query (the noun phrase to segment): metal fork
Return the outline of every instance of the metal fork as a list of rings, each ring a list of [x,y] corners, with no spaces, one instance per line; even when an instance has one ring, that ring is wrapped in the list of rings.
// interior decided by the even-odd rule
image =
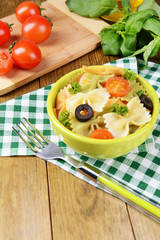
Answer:
[[[82,161],[79,161],[73,158],[62,153],[61,149],[47,138],[25,118],[23,118],[26,123],[37,133],[38,137],[30,130],[23,121],[20,121],[24,127],[28,130],[33,137],[30,136],[20,125],[16,124],[19,129],[25,134],[36,147],[37,148],[33,147],[13,126],[13,129],[26,145],[33,151],[36,156],[45,160],[50,161],[60,159],[64,160],[72,166],[76,168],[76,170],[99,185],[107,192],[119,198],[124,201],[133,206],[150,217],[159,222],[160,222],[160,208],[153,204],[149,203],[144,197],[140,196],[122,184],[111,178],[102,172],[98,169]],[[32,138],[35,137],[36,141]]]
[[[14,127],[12,127],[13,129],[16,133],[29,148],[33,151],[36,156],[47,161],[53,161],[59,159],[63,160],[75,168],[79,172],[92,180],[92,181],[97,182],[98,177],[101,172],[100,170],[88,164],[83,161],[79,161],[72,157],[67,155],[63,154],[60,148],[46,137],[33,125],[24,117],[22,122],[20,119],[21,124],[25,127],[24,128],[34,137],[32,137],[18,124],[15,125],[22,131],[24,135],[26,135],[30,140],[36,147],[36,148],[31,145]],[[36,136],[24,122],[28,123],[32,130],[34,130],[38,136]],[[111,191],[107,190],[105,191],[109,192]],[[35,139],[37,140],[35,142],[34,138]]]
[[[23,132],[23,134],[27,136],[30,140],[36,147],[36,148],[31,145],[23,136],[20,132],[19,132],[13,127],[12,126],[13,129],[16,133],[29,148],[33,151],[36,156],[45,160],[48,161],[60,159],[65,161],[71,165],[77,168],[78,167],[80,167],[85,164],[84,163],[62,153],[61,149],[55,144],[52,142],[46,137],[32,124],[25,118],[23,118],[23,121],[20,120],[21,123],[24,127],[33,137],[32,137],[18,124],[15,125]],[[37,135],[34,134],[31,130],[24,122],[24,121],[35,131]],[[35,138],[36,140],[36,141],[34,140]]]

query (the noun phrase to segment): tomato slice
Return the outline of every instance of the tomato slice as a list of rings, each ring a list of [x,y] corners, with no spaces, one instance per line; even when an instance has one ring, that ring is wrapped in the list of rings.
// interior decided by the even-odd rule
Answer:
[[[104,129],[97,129],[93,130],[89,136],[90,138],[101,139],[113,139],[114,137],[113,136],[108,130]]]
[[[127,94],[130,90],[130,85],[128,81],[121,77],[115,76],[116,77],[112,77],[107,80],[105,86],[108,92],[113,96],[117,97],[121,97]]]
[[[12,68],[13,66],[13,61],[12,57],[8,51],[0,49],[0,76],[3,75],[7,74]]]

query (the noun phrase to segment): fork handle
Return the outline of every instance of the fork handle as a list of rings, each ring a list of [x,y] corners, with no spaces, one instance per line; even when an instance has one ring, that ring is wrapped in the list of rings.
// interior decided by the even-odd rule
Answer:
[[[77,168],[76,169],[77,171],[84,175],[88,178],[95,182],[97,182],[97,179],[99,175],[101,172],[101,171],[94,167],[93,167],[90,165],[84,162],[81,162],[80,166]]]
[[[143,198],[139,196],[134,192],[133,192],[126,187],[112,179],[110,177],[103,173],[98,169],[84,162],[77,168],[77,171],[84,175],[88,178],[97,183],[97,184],[108,192],[112,193],[115,196],[119,198],[125,202],[136,208],[153,219],[159,222],[160,224],[160,208],[150,203]]]

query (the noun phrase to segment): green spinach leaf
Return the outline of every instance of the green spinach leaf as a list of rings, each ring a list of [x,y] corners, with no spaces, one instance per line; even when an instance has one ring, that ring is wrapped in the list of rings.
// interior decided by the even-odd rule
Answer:
[[[95,18],[105,15],[109,15],[117,11],[119,11],[118,6],[115,0],[109,1],[111,0],[68,0],[65,2],[70,11],[74,12],[82,16],[88,17]]]
[[[120,55],[121,53],[120,46],[121,48],[122,40],[123,40],[121,36],[114,31],[115,30],[105,28],[105,29],[102,30],[99,34],[101,38],[101,42],[103,53],[106,55]]]
[[[140,11],[146,9],[152,9],[156,11],[159,17],[160,17],[160,6],[154,1],[156,0],[144,0],[142,4],[138,7],[137,11]]]
[[[143,30],[144,29],[147,31],[149,31],[159,36],[160,36],[160,23],[159,19],[154,18],[152,17],[153,18],[149,18],[144,22],[143,26]]]
[[[148,65],[148,58],[151,57],[155,56],[158,52],[160,48],[160,37],[158,37],[160,36],[156,37],[147,45],[146,45],[142,48],[138,50],[133,54],[131,55],[132,57],[140,54],[143,53],[143,58],[145,62],[145,65],[143,69],[145,69]]]
[[[145,63],[145,67],[149,66],[148,65],[148,61],[147,63],[149,57],[153,57],[158,52],[160,44],[160,37],[158,37],[156,38],[149,43],[147,48],[143,55],[143,56]]]
[[[124,37],[122,44],[120,48],[123,55],[124,56],[128,56],[132,54],[136,51],[137,37],[137,35],[135,34],[126,34]]]
[[[155,0],[151,0],[147,1],[149,0],[144,0],[142,4],[138,7],[138,11],[144,10],[145,9],[149,9],[150,8],[151,10],[155,2]]]
[[[152,47],[151,52],[149,56],[151,58],[155,56],[158,52],[160,49],[160,37],[159,36],[155,38],[152,44],[154,44],[150,47]]]
[[[125,14],[129,12],[132,12],[130,2],[129,0],[121,0],[121,4],[124,12]]]
[[[126,33],[135,34],[139,32],[143,26],[144,22],[149,18],[153,16],[157,17],[158,16],[156,12],[154,10],[150,9],[145,9],[147,10],[138,11],[140,12],[135,12],[129,16],[129,17],[126,23],[125,30]]]

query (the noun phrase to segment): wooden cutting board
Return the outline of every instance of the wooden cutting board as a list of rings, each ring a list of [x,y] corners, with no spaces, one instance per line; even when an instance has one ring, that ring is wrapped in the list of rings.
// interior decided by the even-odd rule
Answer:
[[[0,76],[0,95],[3,95],[33,80],[57,68],[62,66],[67,63],[72,61],[77,58],[97,48],[100,44],[100,38],[98,35],[99,31],[108,24],[99,19],[90,19],[81,17],[69,11],[65,4],[65,0],[50,0],[42,3],[42,7],[46,8],[45,13],[48,17],[52,19],[53,25],[52,31],[50,37],[44,42],[38,45],[42,53],[42,60],[40,64],[34,68],[29,70],[25,70],[18,68],[15,64],[11,71],[5,76]],[[21,32],[21,23],[18,22],[14,14],[0,20],[10,23],[14,23],[13,28],[9,42],[0,47],[8,50],[9,45],[16,40],[22,39]]]

